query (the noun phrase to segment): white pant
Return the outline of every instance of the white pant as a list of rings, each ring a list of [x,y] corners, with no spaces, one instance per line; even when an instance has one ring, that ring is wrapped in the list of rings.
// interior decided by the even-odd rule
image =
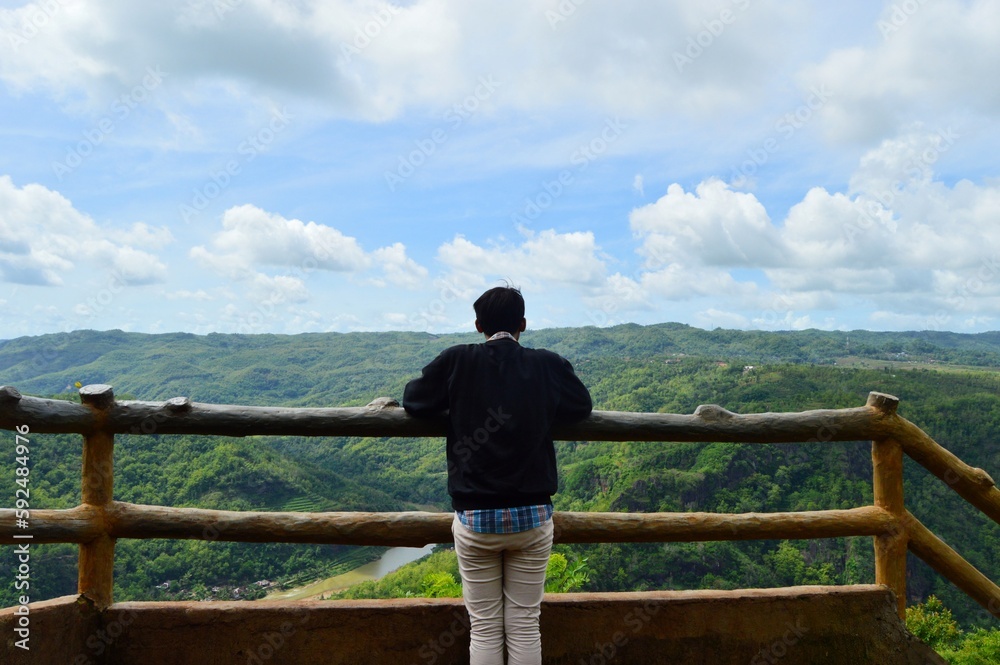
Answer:
[[[463,586],[463,597],[471,621],[470,665],[503,665],[504,646],[506,642],[509,665],[541,665],[541,643],[539,627],[540,605],[544,591],[545,574],[553,539],[553,520],[531,530],[513,534],[487,534],[474,532],[463,525],[455,516],[452,529]]]

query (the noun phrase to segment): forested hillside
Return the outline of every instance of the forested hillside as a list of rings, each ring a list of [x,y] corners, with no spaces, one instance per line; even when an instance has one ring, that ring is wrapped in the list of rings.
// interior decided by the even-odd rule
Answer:
[[[690,413],[700,404],[715,403],[738,413],[860,406],[872,389],[900,396],[899,412],[970,464],[1000,474],[1000,373],[1000,334],[829,332],[705,331],[677,324],[528,331],[521,340],[527,345],[548,347],[570,358],[601,409]],[[400,397],[404,383],[448,344],[479,341],[476,336],[381,333],[277,335],[159,335],[80,331],[0,342],[0,381],[27,394],[75,399],[73,384],[110,383],[120,399],[158,400],[183,395],[202,402],[308,406],[359,405],[381,395]],[[116,500],[167,505],[269,510],[364,510],[447,509],[441,440],[273,437],[219,438],[154,436],[118,436],[116,450]],[[769,445],[560,442],[561,487],[556,509],[630,511],[773,511],[852,507],[872,503],[870,447],[867,442]],[[572,562],[587,559],[591,590],[770,586],[805,583],[847,583],[874,580],[870,538],[825,541],[572,546],[560,548]],[[293,581],[338,572],[374,555],[373,549],[178,541],[119,542],[116,569],[117,599],[260,596],[259,579]],[[1000,580],[1000,529],[915,464],[906,464],[907,508],[994,580]],[[79,503],[80,439],[75,436],[40,435],[32,439],[32,507],[67,507]],[[33,563],[35,599],[74,592],[75,547],[39,545]],[[984,621],[985,613],[911,556],[910,589],[914,601],[936,593],[965,624]],[[13,604],[13,575],[0,579],[0,604]],[[13,452],[0,458],[0,471],[13,478]],[[0,570],[11,570],[12,548],[0,548]]]

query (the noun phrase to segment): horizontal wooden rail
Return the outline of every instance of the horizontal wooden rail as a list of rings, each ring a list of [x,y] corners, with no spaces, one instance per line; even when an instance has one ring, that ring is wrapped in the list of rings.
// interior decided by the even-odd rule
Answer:
[[[802,512],[723,514],[717,513],[611,513],[557,512],[554,519],[558,542],[569,543],[589,542],[684,542],[832,538],[854,536],[872,536],[893,531],[896,522],[890,513],[873,505],[859,508]]]
[[[17,527],[15,509],[0,509],[0,544],[23,543],[28,542],[32,544],[53,543],[83,543],[91,541],[103,533],[105,529],[104,523],[100,516],[100,508],[88,505],[82,505],[69,509],[30,509],[29,530]],[[27,534],[31,539],[24,539]]]
[[[408,512],[329,512],[323,513],[234,511],[152,506],[115,502],[109,513],[112,532],[117,538],[158,538],[215,540],[245,542],[280,542],[421,547],[431,543],[452,541],[450,528],[454,513]]]
[[[912,515],[907,511],[905,519],[905,526],[909,534],[909,549],[939,573],[946,578],[996,617],[1000,619],[1000,588],[968,562]]]
[[[445,436],[445,419],[415,419],[386,397],[364,407],[301,408],[201,404],[180,397],[162,402],[116,401],[98,416],[92,408],[71,402],[22,396],[10,387],[3,387],[9,397],[0,400],[0,429],[28,425],[33,433],[90,433],[98,427],[112,433],[213,435],[231,436],[272,435],[388,437]],[[556,428],[553,433],[558,440],[597,441],[666,441],[784,443],[818,441],[860,441],[889,436],[894,420],[872,406],[784,413],[736,414],[715,405],[702,405],[691,415],[597,411],[581,422]]]
[[[330,512],[322,513],[233,511],[164,507],[115,502],[104,512],[85,505],[69,510],[32,511],[31,532],[35,543],[67,542],[86,543],[105,533],[115,539],[195,539],[246,542],[284,542],[419,547],[427,544],[451,542],[453,513],[407,512]],[[872,506],[851,509],[804,512],[727,514],[709,513],[617,513],[555,512],[555,541],[566,543],[623,542],[670,542],[769,539],[804,539],[878,535],[900,530],[891,514],[882,509]],[[13,510],[0,510],[0,543],[16,543]]]

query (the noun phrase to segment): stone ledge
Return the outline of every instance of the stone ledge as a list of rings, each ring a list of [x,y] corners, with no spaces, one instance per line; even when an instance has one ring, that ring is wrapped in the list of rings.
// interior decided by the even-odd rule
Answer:
[[[186,602],[118,602],[99,615],[88,603],[69,597],[31,605],[32,653],[20,653],[8,639],[0,650],[0,663],[69,663],[73,665],[209,665],[279,663],[342,665],[467,665],[467,616],[459,599],[413,599],[330,601]],[[902,665],[937,665],[945,662],[906,631],[895,610],[895,600],[889,588],[873,585],[736,590],[662,591],[635,593],[547,594],[541,616],[545,665],[699,663],[744,665],[808,663]],[[16,617],[13,608],[0,611],[0,630],[10,637]]]

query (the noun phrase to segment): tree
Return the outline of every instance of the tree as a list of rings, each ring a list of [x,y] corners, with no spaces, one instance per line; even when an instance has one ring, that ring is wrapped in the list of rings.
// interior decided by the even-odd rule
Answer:
[[[590,573],[587,567],[585,558],[577,561],[571,566],[565,555],[558,553],[552,553],[547,566],[545,588],[545,592],[565,593],[577,590],[589,581]]]
[[[994,665],[1000,662],[1000,630],[994,629],[989,630],[983,629],[978,629],[967,635],[958,648],[943,650],[939,653],[953,665]]]
[[[421,595],[425,597],[436,598],[453,598],[462,596],[462,586],[451,573],[441,571],[429,573],[422,578],[421,587]]]
[[[960,641],[962,633],[950,610],[935,596],[931,595],[924,603],[906,608],[905,615],[907,627],[913,634],[935,650],[939,651],[956,646]]]

